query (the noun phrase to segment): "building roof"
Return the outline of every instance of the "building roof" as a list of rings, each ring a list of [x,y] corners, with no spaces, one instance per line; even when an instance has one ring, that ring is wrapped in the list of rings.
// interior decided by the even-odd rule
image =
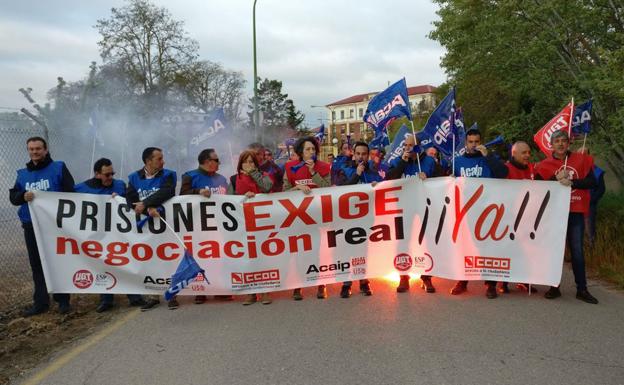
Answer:
[[[370,92],[368,93],[360,94],[349,97],[326,105],[326,107],[333,106],[348,104],[352,104],[366,101],[369,99],[369,95],[373,96],[379,92]],[[429,85],[420,85],[418,86],[408,87],[408,96],[420,94],[431,93],[435,92],[436,87]]]

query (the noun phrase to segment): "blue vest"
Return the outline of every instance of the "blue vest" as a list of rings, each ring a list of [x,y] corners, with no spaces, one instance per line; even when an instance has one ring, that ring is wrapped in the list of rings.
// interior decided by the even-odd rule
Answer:
[[[469,177],[484,178],[493,178],[493,174],[487,163],[486,158],[482,156],[472,157],[468,157],[464,156],[455,157],[455,166],[454,175],[457,176]]]
[[[126,189],[125,183],[122,180],[114,179],[112,185],[108,187],[92,187],[87,184],[86,181],[79,184],[75,186],[75,192],[91,194],[104,195],[112,195],[112,193],[115,193],[122,197],[125,197]]]
[[[61,191],[62,185],[62,171],[65,164],[61,161],[53,161],[47,166],[40,170],[29,170],[26,168],[18,170],[17,175],[16,184],[21,191],[54,191],[58,192]],[[18,215],[21,222],[28,223],[32,222],[29,211],[28,204],[24,203],[18,208]]]
[[[149,179],[140,177],[138,172],[136,171],[132,173],[128,176],[129,182],[136,190],[138,194],[141,201],[158,191],[164,182],[167,178],[172,176],[174,181],[174,188],[177,180],[176,172],[168,169],[163,169],[160,176]]]
[[[428,178],[433,176],[435,168],[435,160],[428,156],[424,156],[420,161],[421,170]],[[405,167],[403,173],[402,178],[407,178],[417,176],[418,172],[418,162],[414,162],[410,161]],[[391,168],[397,167],[399,163],[402,159],[399,157],[392,160],[391,164]]]
[[[190,186],[194,189],[209,189],[212,194],[226,194],[227,190],[228,183],[226,178],[220,174],[216,173],[211,176],[204,173],[196,169],[187,172],[183,175],[190,177],[192,181]]]
[[[359,178],[358,184],[363,184],[375,182],[380,182],[384,180],[382,176],[376,171],[374,163],[369,159],[368,167],[362,174]],[[344,172],[347,180],[350,180],[356,172],[357,167],[343,167]]]

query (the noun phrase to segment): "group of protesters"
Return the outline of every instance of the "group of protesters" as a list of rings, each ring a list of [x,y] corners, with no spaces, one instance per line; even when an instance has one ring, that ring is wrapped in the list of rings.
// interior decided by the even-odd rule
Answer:
[[[585,218],[590,213],[590,191],[596,187],[597,181],[592,157],[585,153],[569,151],[570,139],[566,131],[556,131],[551,135],[552,156],[534,164],[530,162],[532,148],[525,142],[520,141],[512,144],[510,161],[504,162],[483,145],[481,134],[477,129],[466,131],[465,153],[455,158],[451,166],[444,162],[433,147],[419,153],[415,152],[417,139],[412,135],[406,135],[401,156],[386,164],[383,160],[383,152],[363,142],[343,143],[339,155],[330,157],[327,162],[320,160],[319,142],[313,137],[304,137],[297,140],[287,161],[281,167],[273,160],[271,151],[258,143],[251,144],[240,154],[234,175],[227,178],[219,173],[220,160],[217,151],[211,148],[202,150],[198,155],[198,167],[182,174],[179,195],[194,194],[209,198],[214,194],[235,194],[253,198],[256,194],[298,190],[307,195],[313,189],[340,185],[373,184],[386,180],[415,177],[422,180],[449,175],[461,177],[544,180],[556,181],[575,190],[576,199],[571,199],[566,238],[570,253],[577,290],[576,299],[595,304],[599,301],[588,292],[587,287],[583,249]],[[166,169],[162,149],[148,146],[142,153],[143,168],[128,175],[128,183],[114,178],[115,172],[112,162],[105,158],[98,159],[93,166],[94,177],[76,185],[64,162],[51,160],[45,140],[39,136],[27,139],[27,148],[30,158],[24,169],[18,170],[15,185],[10,191],[10,202],[19,207],[18,214],[22,225],[34,282],[33,304],[22,312],[25,317],[47,312],[51,306],[27,202],[34,199],[34,190],[102,194],[124,197],[136,213],[158,218],[160,206],[176,194],[177,171]],[[146,298],[140,295],[128,295],[129,304],[147,311],[160,303],[158,297]],[[510,290],[507,282],[485,281],[486,297],[492,299]],[[54,293],[53,298],[58,304],[60,313],[65,314],[71,311],[69,294]],[[250,305],[258,301],[269,305],[272,301],[269,293],[262,293],[259,297],[255,294],[245,295],[243,305]],[[96,312],[104,312],[113,308],[113,294],[102,294]],[[428,293],[436,292],[431,276],[421,275],[421,288]],[[396,290],[401,294],[410,290],[410,277],[402,274]],[[451,295],[460,295],[468,290],[468,281],[458,281],[451,290]],[[364,279],[359,281],[359,291],[366,296],[373,295],[370,282]],[[352,281],[342,282],[340,297],[349,298],[352,294]],[[552,299],[562,296],[559,287],[550,287],[545,294],[545,298]],[[316,289],[317,299],[327,298],[326,285],[319,285]],[[294,300],[303,300],[302,288],[297,288],[291,293]],[[536,292],[535,288],[527,283],[517,283],[520,290]],[[175,297],[168,301],[168,307],[175,310],[179,305]],[[194,298],[195,303],[200,304],[206,302],[206,296],[200,295]],[[231,300],[233,296],[223,295],[216,299]]]

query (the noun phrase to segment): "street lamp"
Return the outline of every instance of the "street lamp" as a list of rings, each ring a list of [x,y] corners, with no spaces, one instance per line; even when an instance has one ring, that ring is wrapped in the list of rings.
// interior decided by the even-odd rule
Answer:
[[[335,136],[332,140],[333,148],[334,157],[335,156],[337,156],[338,152],[338,146],[337,148],[338,140]]]
[[[257,0],[254,0],[253,9],[253,55],[254,77],[254,103],[253,118],[255,138],[259,137],[257,131],[259,126],[258,107],[258,86],[257,67],[256,44],[256,4]]]

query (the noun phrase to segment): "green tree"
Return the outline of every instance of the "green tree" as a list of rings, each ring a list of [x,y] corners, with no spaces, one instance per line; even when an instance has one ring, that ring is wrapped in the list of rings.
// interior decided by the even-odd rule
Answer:
[[[590,98],[594,99],[593,131],[588,138],[595,154],[599,153],[620,180],[624,182],[624,89],[621,84],[624,71],[624,9],[620,3],[609,0],[536,0],[531,2],[519,0],[482,1],[460,0],[435,0],[440,6],[439,21],[434,22],[435,29],[429,36],[439,42],[448,50],[441,63],[448,75],[448,83],[458,86],[457,104],[464,107],[466,121],[479,121],[480,127],[505,133],[507,139],[523,139],[532,142],[532,135],[563,107],[573,97],[578,104]]]
[[[293,100],[288,99],[288,94],[282,93],[282,82],[277,80],[265,79],[259,80],[258,87],[258,97],[257,104],[262,114],[262,120],[257,140],[263,141],[267,139],[274,140],[276,143],[285,138],[287,134],[287,129],[297,130],[305,118],[304,114],[295,107]],[[248,117],[249,119],[249,127],[254,128],[253,113],[254,97],[250,98]]]

